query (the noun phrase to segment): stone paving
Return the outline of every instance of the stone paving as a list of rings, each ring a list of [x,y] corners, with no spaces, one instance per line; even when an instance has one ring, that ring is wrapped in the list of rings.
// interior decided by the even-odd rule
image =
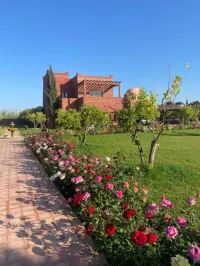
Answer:
[[[65,200],[45,174],[41,166],[30,150],[26,148],[20,136],[16,138],[0,139],[0,265],[9,266],[25,266],[39,265],[43,266],[47,265],[66,266],[102,266],[107,263],[99,254],[95,253],[93,241],[85,232],[86,231]]]

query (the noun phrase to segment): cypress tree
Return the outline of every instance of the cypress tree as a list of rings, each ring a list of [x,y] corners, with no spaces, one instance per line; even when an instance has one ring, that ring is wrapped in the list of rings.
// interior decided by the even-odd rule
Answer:
[[[49,81],[48,82],[48,86],[45,91],[46,95],[47,95],[48,103],[48,108],[50,116],[51,121],[52,119],[53,125],[55,128],[55,124],[56,110],[58,109],[57,94],[56,86],[56,82],[52,69],[51,64],[49,67],[48,73],[48,77]]]

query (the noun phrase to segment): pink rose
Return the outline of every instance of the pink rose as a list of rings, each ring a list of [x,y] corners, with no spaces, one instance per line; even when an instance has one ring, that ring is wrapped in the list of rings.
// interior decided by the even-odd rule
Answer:
[[[187,226],[188,224],[187,220],[186,219],[182,217],[178,217],[176,220],[177,224],[181,227],[183,228]]]
[[[73,173],[75,172],[75,169],[71,168],[73,169],[70,169],[70,172]]]
[[[91,175],[95,174],[95,171],[94,170],[90,170]]]
[[[161,206],[168,208],[174,208],[174,205],[171,201],[167,200],[165,196],[163,196],[162,199]]]
[[[65,166],[68,166],[70,162],[67,160],[64,162]]]
[[[146,189],[142,189],[142,191],[146,196],[148,194],[148,190]]]
[[[123,192],[121,190],[117,190],[115,194],[116,194],[117,198],[123,198]]]
[[[90,198],[90,196],[91,196],[89,192],[85,192],[83,195],[83,196],[82,200],[85,201],[89,200],[87,199]]]
[[[59,148],[58,153],[61,155],[65,154],[64,153],[64,151],[60,149]]]
[[[54,155],[53,158],[54,162],[56,160],[58,160],[59,156],[60,155]]]
[[[77,184],[83,182],[83,180],[82,176],[78,176],[74,178],[73,183]]]
[[[148,205],[148,209],[153,212],[157,212],[159,208],[157,204],[156,203],[152,203]]]
[[[124,182],[124,187],[129,188],[129,182]]]
[[[170,239],[174,239],[178,234],[178,233],[177,229],[173,226],[169,226],[167,227],[165,232],[167,237]]]
[[[114,187],[113,184],[108,183],[107,185],[106,183],[106,189],[109,190],[113,190]]]
[[[195,262],[199,262],[200,260],[200,249],[196,244],[194,245],[190,245],[189,248],[189,255],[191,259]]]
[[[191,197],[189,197],[186,202],[187,202],[188,205],[192,206],[196,204],[196,202],[195,198]]]
[[[73,201],[73,197],[72,199],[71,197],[67,199],[67,202],[70,203]]]
[[[103,179],[102,176],[97,176],[95,179],[95,180],[96,183],[100,183],[102,180]]]

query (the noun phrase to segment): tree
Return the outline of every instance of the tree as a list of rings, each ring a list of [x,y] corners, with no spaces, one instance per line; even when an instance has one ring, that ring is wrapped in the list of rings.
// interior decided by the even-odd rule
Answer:
[[[46,117],[44,113],[42,112],[36,112],[36,113],[31,111],[31,109],[27,109],[23,111],[20,114],[20,118],[21,118],[32,123],[34,127],[35,130],[40,124],[40,127],[45,127]]]
[[[44,108],[40,106],[38,106],[38,107],[30,109],[26,109],[20,112],[18,117],[28,122],[31,122],[35,129],[39,124],[41,127],[45,127],[46,117],[44,112]]]
[[[183,124],[187,124],[190,118],[191,119],[192,119],[197,116],[195,110],[192,108],[193,107],[188,105],[184,107],[180,110],[180,117],[182,121]]]
[[[56,112],[58,108],[57,95],[56,82],[52,69],[52,68],[50,65],[48,72],[48,76],[49,80],[48,82],[48,86],[45,90],[46,96],[47,94],[48,104],[48,109],[50,116],[50,118],[52,121],[55,128],[55,124]]]
[[[198,122],[200,111],[200,102],[199,101],[195,101],[193,102],[192,102],[188,105],[191,106],[192,106],[194,110],[194,113],[196,114],[194,114],[196,122],[197,120]]]
[[[111,121],[109,116],[108,114],[103,112],[95,106],[83,105],[80,109],[80,127],[78,130],[78,134],[81,141],[84,145],[86,142],[86,137],[88,133],[91,128],[99,129],[102,128],[107,127],[109,126]]]
[[[141,130],[142,125],[140,124],[145,124],[149,126],[150,128],[150,126],[157,117],[159,117],[159,112],[157,111],[156,102],[156,97],[151,91],[149,97],[144,89],[145,88],[141,88],[138,96],[137,99],[135,94],[131,95],[130,98],[127,109],[122,109],[118,111],[118,116],[119,126],[120,126],[125,129],[125,131],[129,132],[131,133],[131,137],[134,144],[137,145],[142,165],[144,166],[146,165],[146,161],[142,146],[139,137],[139,133]],[[156,141],[154,137],[151,143],[151,149],[149,155],[149,164],[153,164],[154,157],[153,159],[152,157],[155,152],[156,146],[155,147]]]
[[[70,109],[66,111],[62,110],[63,109],[58,109],[57,114],[56,122],[58,126],[64,129],[71,129],[77,131],[79,128],[80,130],[80,113],[75,109]]]
[[[156,95],[151,92],[149,97],[143,88],[141,88],[139,96],[134,95],[134,94],[130,97],[128,105],[127,110],[119,110],[118,115],[119,125],[127,130],[131,133],[131,137],[134,144],[137,145],[140,156],[141,162],[142,165],[149,168],[152,168],[154,164],[155,156],[156,151],[159,144],[157,144],[158,140],[164,129],[164,122],[168,111],[166,107],[169,102],[174,102],[175,99],[180,92],[180,88],[182,81],[182,76],[177,76],[171,81],[170,68],[169,69],[169,74],[168,87],[164,93],[163,92],[163,96],[161,105],[162,109],[162,120],[161,127],[159,131],[155,132],[155,120],[159,115],[156,105]],[[141,132],[142,126],[141,124],[146,124],[149,128],[152,134],[152,138],[147,162],[141,143],[139,136],[139,132]]]

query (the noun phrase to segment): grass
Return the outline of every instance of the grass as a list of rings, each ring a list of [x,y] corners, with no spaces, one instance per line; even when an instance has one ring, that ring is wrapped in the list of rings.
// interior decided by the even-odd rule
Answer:
[[[154,168],[149,173],[141,182],[146,188],[150,190],[150,199],[154,201],[158,200],[164,194],[171,199],[174,203],[180,207],[185,203],[185,198],[192,195],[194,196],[198,190],[200,192],[200,162],[199,158],[200,152],[200,130],[196,129],[190,130],[177,130],[164,132],[159,139],[159,145],[156,155]],[[136,146],[132,144],[129,134],[111,134],[109,135],[95,135],[87,137],[87,143],[84,147],[80,145],[77,138],[72,136],[66,136],[66,139],[73,141],[76,145],[77,149],[79,153],[91,153],[104,159],[106,156],[113,157],[118,151],[123,150],[123,153],[126,157],[126,162],[134,167],[140,164],[140,160]],[[151,137],[152,137],[150,133],[141,133],[140,137],[146,154],[148,153]]]
[[[0,128],[0,136],[2,136],[6,131],[6,129],[4,128]]]

